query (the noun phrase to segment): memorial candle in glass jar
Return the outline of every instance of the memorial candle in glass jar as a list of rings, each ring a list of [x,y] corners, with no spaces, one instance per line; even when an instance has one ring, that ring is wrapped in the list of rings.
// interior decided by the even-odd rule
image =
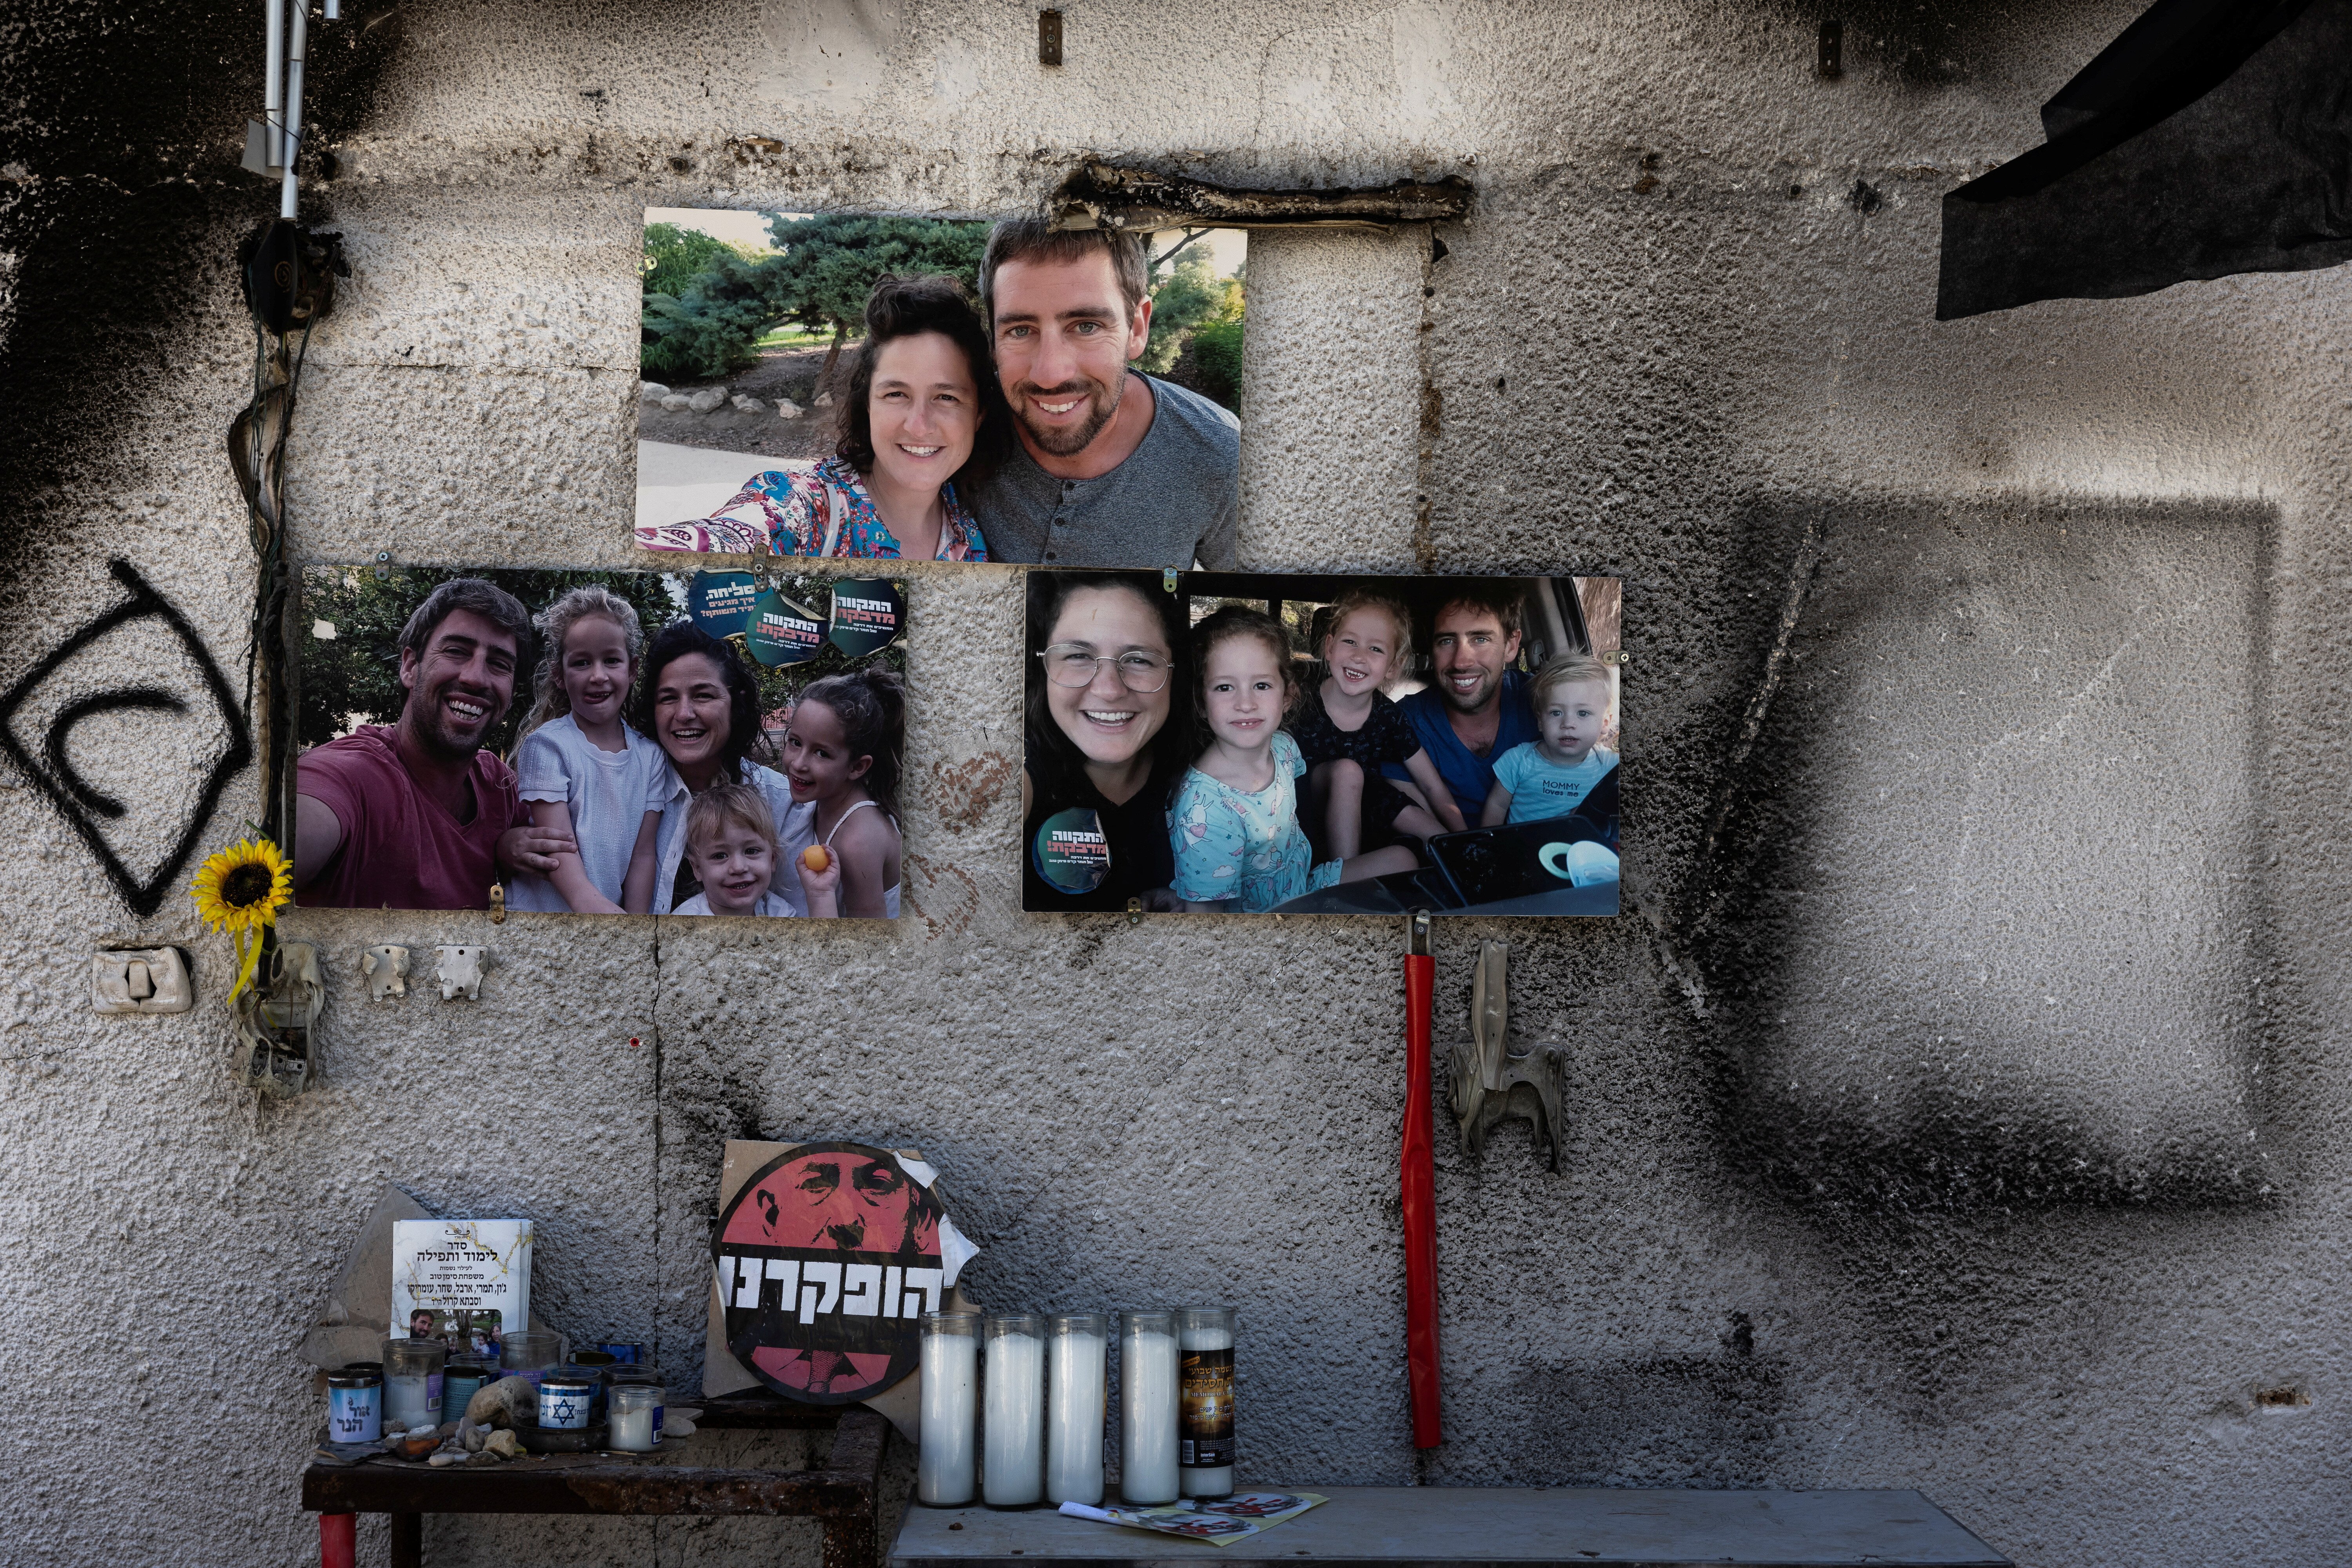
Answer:
[[[982,1501],[992,1508],[1023,1508],[1041,1503],[1044,1492],[1044,1320],[1031,1314],[989,1315],[984,1321],[985,1360],[983,1391]]]
[[[329,1438],[337,1443],[373,1443],[381,1438],[383,1377],[381,1372],[369,1365],[352,1364],[328,1374],[330,1406]]]
[[[625,1452],[651,1452],[658,1440],[653,1419],[665,1396],[662,1387],[640,1382],[610,1385],[608,1393],[608,1447]]]
[[[545,1430],[586,1431],[591,1425],[591,1413],[597,1386],[596,1381],[588,1375],[554,1370],[541,1374],[538,1390],[538,1425]]]
[[[925,1313],[920,1321],[920,1386],[917,1501],[930,1507],[959,1507],[970,1504],[975,1496],[978,1426],[978,1360],[982,1319],[973,1312]]]
[[[1183,1308],[1176,1311],[1180,1361],[1180,1489],[1186,1498],[1220,1498],[1232,1494],[1234,1452],[1234,1310],[1226,1308]]]
[[[1173,1312],[1164,1310],[1130,1310],[1121,1313],[1121,1495],[1126,1502],[1145,1507],[1174,1503],[1179,1498],[1179,1366]]]
[[[1103,1498],[1103,1431],[1107,1407],[1107,1320],[1097,1313],[1071,1313],[1049,1317],[1046,1347],[1045,1501],[1098,1506]]]
[[[447,1346],[441,1340],[414,1337],[385,1342],[383,1424],[402,1429],[435,1427],[441,1423],[441,1384]]]

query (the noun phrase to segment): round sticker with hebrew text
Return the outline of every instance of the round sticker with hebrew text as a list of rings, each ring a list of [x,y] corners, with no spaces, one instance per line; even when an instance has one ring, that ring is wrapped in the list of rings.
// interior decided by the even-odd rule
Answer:
[[[849,1142],[822,1142],[797,1146],[753,1173],[727,1205],[716,1229],[713,1250],[730,1351],[742,1365],[787,1399],[826,1405],[848,1404],[876,1395],[918,1369],[920,1314],[941,1310],[945,1274],[941,1254],[942,1205],[888,1151]]]

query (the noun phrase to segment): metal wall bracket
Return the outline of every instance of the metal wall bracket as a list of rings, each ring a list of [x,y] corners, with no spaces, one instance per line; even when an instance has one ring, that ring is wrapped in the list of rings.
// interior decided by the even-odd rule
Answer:
[[[1548,1146],[1549,1169],[1560,1169],[1567,1055],[1559,1045],[1530,1044],[1513,1049],[1508,1041],[1507,943],[1484,942],[1474,978],[1471,1040],[1454,1043],[1449,1060],[1449,1098],[1465,1149],[1482,1154],[1486,1131],[1494,1123],[1517,1116],[1530,1121],[1538,1140]]]

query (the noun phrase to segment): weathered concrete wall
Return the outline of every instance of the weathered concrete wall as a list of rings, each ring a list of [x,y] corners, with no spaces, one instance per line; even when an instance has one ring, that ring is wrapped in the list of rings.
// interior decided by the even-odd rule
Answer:
[[[1845,79],[1812,79],[1814,11],[1634,0],[1593,6],[1067,4],[1068,66],[1036,68],[1028,5],[419,4],[378,27],[322,27],[320,121],[339,163],[310,210],[349,237],[357,273],[310,352],[289,488],[301,557],[532,564],[620,561],[630,509],[636,222],[647,203],[990,212],[1037,197],[1084,152],[1268,184],[1465,173],[1480,189],[1472,222],[1429,234],[1261,237],[1253,244],[1244,552],[1253,566],[1622,571],[1635,833],[1621,921],[1442,928],[1440,1037],[1459,1030],[1475,942],[1514,941],[1519,1019],[1573,1055],[1567,1169],[1546,1174],[1515,1130],[1472,1161],[1438,1132],[1450,1443],[1419,1462],[1406,1440],[1393,1171],[1402,998],[1393,930],[1338,922],[1042,920],[1015,911],[1018,575],[916,567],[908,918],[893,932],[349,913],[289,921],[329,957],[324,1087],[271,1106],[230,1087],[224,942],[201,937],[181,897],[138,920],[33,789],[0,789],[8,984],[0,1031],[0,1432],[15,1468],[0,1562],[298,1563],[310,1548],[291,1487],[318,1406],[292,1351],[379,1179],[448,1210],[538,1219],[541,1308],[575,1334],[652,1339],[681,1374],[700,1356],[704,1227],[727,1136],[850,1133],[927,1150],[985,1249],[971,1288],[1008,1305],[1231,1299],[1244,1310],[1245,1473],[1261,1479],[1920,1487],[2023,1563],[2343,1562],[2347,1180],[2342,696],[2349,678],[2344,275],[2248,279],[1940,326],[1930,322],[1939,194],[2038,139],[2034,106],[2131,17],[2129,4],[1847,12]],[[243,397],[249,343],[225,257],[268,197],[226,165],[257,65],[247,6],[47,9],[8,43],[8,549],[4,683],[120,595],[100,563],[132,559],[236,677],[251,569],[219,435]],[[719,1562],[807,1531],[636,1521],[437,1533],[450,1560]],[[174,809],[207,741],[193,721],[78,730],[76,760],[143,814]],[[184,1018],[100,1020],[84,997],[89,948],[132,937],[195,950],[203,999]],[[479,1005],[364,1000],[362,947],[468,939],[498,956]],[[208,847],[257,809],[247,774],[211,822]],[[122,651],[68,671],[84,690],[132,673]],[[128,1363],[122,1397],[68,1394]]]

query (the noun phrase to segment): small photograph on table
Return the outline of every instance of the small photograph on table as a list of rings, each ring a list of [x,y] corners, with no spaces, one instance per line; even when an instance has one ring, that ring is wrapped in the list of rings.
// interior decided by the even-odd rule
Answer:
[[[643,253],[636,545],[648,551],[1139,567],[1231,563],[1237,511],[1245,235],[1202,226],[1148,233],[1055,227],[1033,216],[986,221],[888,215],[649,208]]]
[[[319,565],[302,572],[298,618],[294,874],[298,904],[315,907],[514,910],[530,912],[897,918],[903,852],[898,800],[906,719],[903,580],[743,572],[667,573]]]
[[[1201,572],[1178,574],[1034,573],[1028,581],[1024,792],[1024,909],[1034,911],[1139,910],[1242,913],[1455,913],[1606,916],[1618,913],[1621,581],[1612,577],[1388,577]]]

